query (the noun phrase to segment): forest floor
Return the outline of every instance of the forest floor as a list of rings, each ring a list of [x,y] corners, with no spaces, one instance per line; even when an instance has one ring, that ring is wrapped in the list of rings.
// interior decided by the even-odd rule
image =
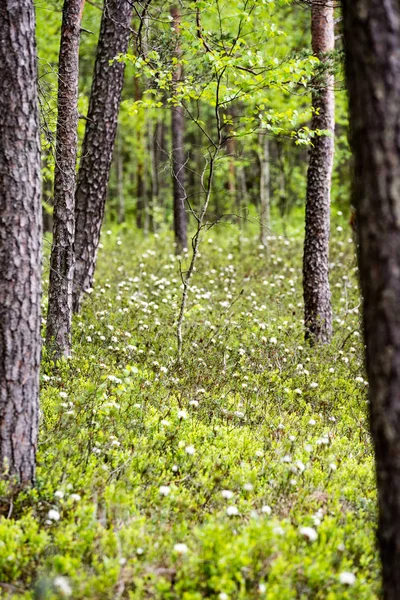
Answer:
[[[176,320],[181,296],[179,262],[171,251],[170,233],[140,241],[128,230],[116,229],[103,234],[95,286],[74,323],[74,356],[55,368],[44,355],[42,375],[41,428],[36,488],[15,498],[3,482],[0,487],[0,598],[47,599],[152,599],[215,600],[372,599],[379,595],[379,562],[375,546],[376,500],[373,457],[368,429],[367,385],[363,368],[359,302],[353,244],[343,215],[333,216],[331,273],[335,337],[329,347],[311,349],[303,342],[301,274],[302,239],[300,231],[288,237],[271,235],[268,255],[246,231],[240,241],[236,227],[224,225],[205,234],[185,316],[183,364],[176,364]]]

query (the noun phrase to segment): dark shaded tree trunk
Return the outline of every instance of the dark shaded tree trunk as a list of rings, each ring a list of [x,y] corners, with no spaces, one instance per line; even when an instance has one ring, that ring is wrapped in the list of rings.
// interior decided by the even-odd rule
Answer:
[[[182,249],[187,247],[187,224],[186,199],[184,169],[185,162],[184,143],[184,109],[179,106],[172,106],[171,113],[172,158],[173,198],[174,226],[175,240],[177,246],[177,252],[180,253]],[[180,54],[179,38],[180,20],[180,13],[177,7],[171,8],[171,14],[176,35],[176,46],[174,52],[175,56],[179,58]],[[173,81],[175,85],[179,82],[182,76],[182,67],[177,65],[173,73]]]
[[[0,70],[2,86],[0,96],[0,342],[0,478],[5,471],[18,479],[22,485],[34,482],[38,428],[38,397],[41,338],[40,333],[41,266],[42,209],[41,204],[41,167],[37,89],[37,63],[36,59],[34,6],[32,0],[21,0],[17,2],[0,2]]]
[[[375,450],[379,506],[379,520],[378,535],[383,571],[383,597],[387,600],[398,600],[400,596],[400,325],[400,47],[400,5],[398,0],[343,0],[347,79],[350,103],[351,133],[355,162],[353,201],[357,216],[357,224],[360,279],[363,298],[364,332],[366,347],[366,365],[369,379],[370,421]]]
[[[77,182],[75,216],[76,220],[75,233],[75,255],[76,259],[73,290],[73,310],[79,312],[83,292],[92,286],[101,229],[104,215],[106,195],[113,153],[118,116],[124,77],[124,64],[117,62],[110,64],[111,60],[121,53],[126,53],[128,48],[132,15],[132,4],[124,0],[105,0],[95,65],[85,134]]]
[[[74,270],[74,232],[75,226],[74,205],[76,178],[76,166],[78,139],[77,132],[78,118],[77,100],[78,96],[80,27],[84,0],[64,0],[58,72],[58,110],[56,140],[56,154],[54,178],[54,207],[53,240],[50,263],[49,298],[47,320],[46,343],[57,358],[70,355],[71,349],[72,298]]]
[[[325,343],[330,340],[332,333],[332,319],[331,296],[329,282],[330,195],[334,147],[334,100],[333,77],[328,71],[329,61],[327,54],[334,50],[334,26],[333,1],[312,0],[312,52],[325,64],[317,76],[316,89],[313,93],[312,104],[313,111],[312,128],[331,132],[332,136],[315,136],[310,152],[307,180],[306,216],[303,267],[303,284],[305,319],[305,337],[314,343]]]

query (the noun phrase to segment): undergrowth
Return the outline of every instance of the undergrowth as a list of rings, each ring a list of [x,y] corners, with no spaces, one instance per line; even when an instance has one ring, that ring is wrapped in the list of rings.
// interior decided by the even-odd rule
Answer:
[[[193,280],[184,325],[184,351],[182,364],[177,364],[175,328],[181,291],[180,260],[173,252],[170,233],[139,241],[127,228],[104,232],[95,285],[74,323],[74,357],[55,366],[43,353],[40,437],[36,488],[16,496],[6,482],[0,484],[0,598],[53,599],[225,599],[374,599],[379,595],[379,563],[375,546],[376,498],[373,458],[368,427],[367,385],[363,368],[359,298],[353,246],[342,215],[334,216],[331,271],[335,334],[330,347],[310,348],[303,341],[301,274],[301,235],[270,236],[268,253],[258,243],[255,235],[239,238],[235,227],[226,225],[205,234]],[[182,257],[182,270],[189,261]]]

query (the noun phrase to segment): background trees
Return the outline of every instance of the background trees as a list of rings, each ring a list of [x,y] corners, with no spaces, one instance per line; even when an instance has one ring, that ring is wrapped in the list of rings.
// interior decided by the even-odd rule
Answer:
[[[41,266],[41,172],[38,105],[37,100],[37,70],[34,8],[31,0],[22,0],[17,3],[2,3],[0,7],[0,69],[2,85],[0,96],[0,343],[0,472],[15,476],[20,484],[32,483],[35,477],[35,466],[38,430],[38,418],[39,366],[41,341],[40,330]]]

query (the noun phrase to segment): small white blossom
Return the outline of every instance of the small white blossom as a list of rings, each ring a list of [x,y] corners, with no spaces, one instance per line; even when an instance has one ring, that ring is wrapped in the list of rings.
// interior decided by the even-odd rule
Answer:
[[[179,554],[184,554],[188,553],[189,549],[187,545],[184,543],[176,543],[174,546],[174,551],[178,553]]]
[[[234,495],[234,493],[230,490],[222,490],[221,494],[223,498],[227,499],[231,499]]]
[[[354,585],[354,584],[356,580],[356,576],[351,572],[343,572],[339,574],[339,582],[345,585]]]
[[[160,486],[159,491],[160,494],[164,496],[168,496],[171,490],[169,486]]]
[[[318,537],[318,533],[317,532],[314,528],[310,527],[300,527],[299,529],[299,533],[305,537],[310,541],[316,541]]]
[[[57,589],[63,596],[68,597],[72,595],[72,589],[67,578],[63,576],[57,576],[54,580],[54,585]]]
[[[226,512],[229,516],[234,516],[239,515],[239,511],[237,507],[233,505],[227,507]]]
[[[59,521],[60,519],[60,512],[54,509],[50,509],[48,513],[48,518],[51,520],[55,521]]]

